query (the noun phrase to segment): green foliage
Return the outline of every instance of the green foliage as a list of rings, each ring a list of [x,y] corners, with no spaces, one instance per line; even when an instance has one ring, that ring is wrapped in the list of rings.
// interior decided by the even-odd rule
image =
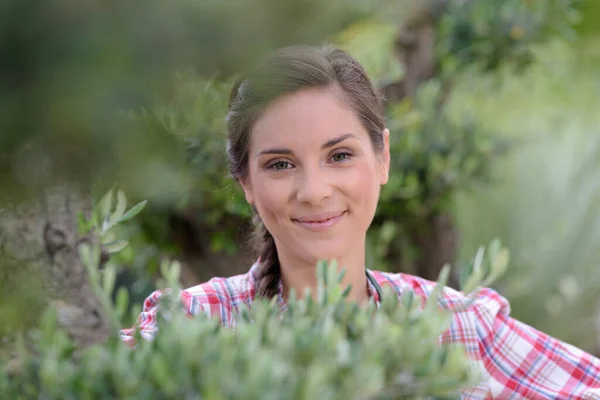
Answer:
[[[184,154],[194,186],[190,192],[180,200],[180,207],[191,203],[202,210],[201,217],[206,224],[218,226],[227,215],[250,218],[250,210],[243,198],[237,184],[229,177],[227,164],[225,119],[228,107],[227,103],[231,84],[212,79],[205,79],[190,71],[175,73],[171,90],[171,96],[158,99],[151,107],[149,111],[142,112],[138,118],[148,119],[148,124],[156,124],[170,134],[181,144],[181,154]]]
[[[391,165],[389,182],[382,189],[375,219],[369,232],[369,243],[370,265],[380,269],[398,268],[389,265],[390,249],[402,249],[403,259],[394,259],[394,263],[401,263],[405,272],[410,272],[412,263],[417,257],[409,232],[425,225],[428,218],[452,210],[454,195],[458,190],[467,190],[490,183],[492,163],[508,151],[511,143],[489,128],[484,127],[466,112],[459,118],[454,118],[448,110],[440,105],[441,97],[445,95],[444,89],[437,79],[421,86],[415,98],[388,106],[388,126],[391,131],[390,138]]]
[[[573,22],[563,14],[572,11],[571,3],[557,0],[546,5],[486,2],[479,1],[451,4],[438,25],[438,59],[442,66],[454,63],[455,69],[444,68],[443,77],[422,87],[416,99],[388,105],[388,124],[392,133],[392,165],[390,182],[384,187],[375,225],[376,230],[386,220],[392,219],[400,225],[370,235],[390,237],[389,232],[402,232],[406,224],[414,224],[435,213],[449,210],[453,192],[488,180],[490,163],[507,149],[507,142],[499,139],[497,133],[479,126],[475,118],[463,116],[461,120],[451,119],[444,108],[449,88],[448,80],[455,79],[465,65],[474,65],[478,61],[494,63],[488,70],[497,69],[500,61],[507,64],[520,64],[523,54],[530,54],[532,44],[549,34],[550,16],[556,31],[564,31]],[[212,234],[213,250],[236,249],[235,234],[241,222],[249,220],[250,210],[236,184],[227,177],[223,119],[225,114],[228,85],[187,72],[175,76],[170,96],[162,96],[151,109],[141,115],[176,138],[187,155],[192,174],[188,174],[186,180],[195,184],[179,198],[183,204],[193,205],[201,221],[208,226],[219,226],[219,233]],[[335,41],[361,61],[379,88],[400,79],[403,73],[393,47],[398,27],[372,18],[354,23],[334,37]],[[519,40],[506,40],[506,35],[513,35],[523,25],[528,29]],[[373,239],[381,247],[373,252],[385,254],[381,241]],[[465,37],[464,30],[475,32]]]
[[[479,286],[489,286],[504,274],[509,264],[509,252],[507,248],[502,248],[499,240],[493,240],[487,250],[482,247],[479,248],[473,261],[461,270],[461,279],[460,286],[462,290],[468,293],[474,290]]]
[[[415,99],[388,105],[388,125],[391,129],[392,159],[391,181],[384,188],[370,240],[377,267],[385,268],[384,259],[390,247],[404,241],[404,249],[412,245],[402,236],[408,225],[422,224],[427,217],[450,209],[454,191],[488,181],[490,165],[507,147],[494,130],[482,128],[474,117],[450,118],[444,107],[454,80],[461,80],[466,66],[482,65],[490,73],[503,64],[516,65],[532,57],[531,45],[559,31],[563,36],[573,22],[571,1],[557,0],[542,3],[512,0],[508,2],[451,2],[437,26],[437,63],[443,68],[440,78],[423,86]],[[118,153],[128,154],[127,164],[136,168],[125,168],[119,183],[137,196],[150,199],[155,206],[154,213],[183,211],[210,234],[211,250],[233,253],[238,250],[240,226],[250,226],[250,210],[237,184],[228,176],[224,119],[233,68],[204,69],[182,67],[172,74],[172,79],[157,90],[141,111],[127,112],[131,131],[148,136],[151,140],[127,139],[124,147],[141,146],[135,155],[122,150]],[[403,71],[393,47],[399,26],[417,5],[405,3],[392,6],[384,2],[375,6],[369,3],[362,8],[353,3],[344,15],[333,17],[337,5],[331,4],[319,12],[319,20],[333,18],[343,29],[337,31],[332,28],[326,34],[361,61],[379,88],[402,79]],[[282,20],[269,29],[288,32],[288,28],[277,24],[314,13],[312,0],[306,1],[293,8],[272,8],[264,18],[279,16]],[[167,221],[144,220],[145,230],[153,230],[151,240],[165,251],[172,246],[169,236],[159,232],[168,230]],[[233,33],[217,37],[224,43],[262,19],[251,17]],[[217,15],[229,15],[235,21],[242,11],[214,5],[207,8]],[[215,49],[216,64],[240,66]],[[392,23],[391,10],[396,7],[404,17]],[[165,144],[160,150],[148,148],[149,143]],[[301,37],[316,37],[316,33],[304,32]],[[267,3],[271,0],[254,0]]]
[[[2,66],[2,74],[7,77],[0,85],[0,163],[0,202],[7,196],[15,197],[40,184],[39,171],[44,170],[45,176],[77,178],[84,182],[101,175],[111,182],[117,176],[129,175],[127,191],[135,197],[149,198],[132,189],[137,181],[143,186],[167,191],[180,176],[157,164],[177,164],[164,159],[174,155],[168,136],[146,130],[136,130],[117,116],[121,110],[135,110],[152,103],[152,99],[171,85],[170,76],[175,71],[190,68],[209,80],[218,77],[226,80],[276,47],[293,43],[317,43],[370,14],[379,6],[379,1],[333,0],[325,3],[315,0],[299,0],[292,3],[275,0],[197,1],[164,2],[159,0],[109,1],[102,4],[61,0],[51,2],[6,0],[0,18],[0,59],[12,61]]]
[[[394,44],[397,33],[397,26],[374,19],[369,19],[352,24],[337,36],[335,42],[339,43],[339,46],[356,58],[364,67],[376,87],[381,88],[387,85],[400,80],[404,73],[402,65],[397,60],[394,49]]]
[[[127,246],[127,241],[116,239],[116,235],[113,230],[118,224],[129,220],[133,218],[143,210],[147,203],[145,200],[136,204],[127,211],[127,198],[123,190],[119,189],[116,193],[116,200],[114,189],[110,189],[93,208],[90,218],[88,219],[80,212],[78,221],[80,233],[84,235],[92,232],[95,236],[99,238],[103,248],[109,255],[115,253],[119,252]]]
[[[457,112],[476,112],[484,124],[496,127],[507,137],[520,142],[510,155],[494,167],[495,185],[476,191],[460,191],[455,198],[456,218],[462,240],[461,252],[463,256],[474,252],[480,242],[498,236],[511,251],[512,269],[495,285],[511,302],[514,317],[534,327],[595,354],[598,350],[598,291],[600,276],[598,272],[600,225],[600,121],[597,110],[598,98],[598,59],[593,50],[600,43],[597,39],[581,43],[581,48],[573,48],[567,43],[557,43],[537,49],[537,57],[541,62],[521,76],[504,73],[499,85],[486,77],[481,77],[457,88],[456,102],[451,106]],[[494,95],[490,96],[491,87],[498,88]]]
[[[490,160],[498,156],[506,147],[507,143],[491,133],[478,126],[475,121],[466,117],[458,122],[453,121],[439,104],[443,89],[436,80],[422,86],[413,103],[409,100],[390,106],[389,128],[393,133],[390,142],[390,150],[392,154],[390,180],[382,190],[378,212],[384,218],[422,219],[437,212],[447,210],[449,205],[450,196],[455,190],[486,181],[489,177]]]
[[[157,198],[173,211],[192,209],[197,223],[207,227],[219,227],[217,232],[212,233],[212,250],[235,252],[238,247],[235,240],[241,222],[250,222],[251,211],[238,184],[230,177],[227,163],[225,118],[227,112],[230,83],[202,77],[190,70],[173,73],[172,84],[167,93],[158,97],[152,104],[138,113],[129,113],[129,118],[135,126],[152,131],[160,131],[169,136],[174,144],[179,159],[178,172],[186,183],[178,193],[172,193],[169,198],[161,192],[149,193],[151,200]]]
[[[576,6],[577,0],[549,0],[545,1],[525,0],[490,1],[470,1],[452,0],[438,27],[439,44],[437,49],[444,73],[448,78],[463,69],[476,67],[486,72],[494,71],[505,64],[520,68],[529,65],[533,58],[532,45],[551,37],[574,37],[573,24],[578,21]]]
[[[139,339],[136,348],[131,349],[115,335],[106,343],[75,353],[73,343],[58,327],[52,310],[47,312],[37,336],[37,356],[20,348],[20,363],[7,374],[4,367],[0,373],[0,392],[4,398],[17,399],[40,398],[53,399],[132,398],[157,399],[173,398],[242,399],[426,399],[459,398],[458,391],[477,383],[481,376],[461,346],[438,343],[439,335],[448,328],[453,314],[436,306],[449,270],[443,269],[438,286],[423,305],[409,290],[400,299],[393,289],[385,287],[379,309],[372,301],[363,306],[347,301],[348,290],[339,286],[343,275],[335,263],[320,262],[316,269],[318,284],[314,298],[309,292],[301,299],[291,292],[286,311],[281,314],[276,300],[256,299],[251,308],[242,307],[236,317],[236,329],[223,328],[218,319],[209,319],[203,314],[191,319],[180,310],[177,286],[179,269],[177,264],[163,264],[161,273],[172,290],[168,291],[159,315],[160,331],[152,342]],[[124,306],[104,303],[108,312],[118,319]],[[106,277],[103,282],[91,281],[101,291],[110,292],[111,281]],[[89,249],[83,252],[84,260],[95,260]],[[462,308],[470,306],[467,300]]]
[[[597,1],[591,0],[581,0],[577,2],[577,10],[581,17],[580,21],[576,24],[575,28],[578,34],[578,35],[595,37],[593,36],[600,34],[599,26],[597,22],[600,17],[600,5]]]
[[[401,249],[402,260],[395,259],[393,263],[401,263],[404,271],[409,271],[418,251],[412,241],[410,232],[426,225],[429,217],[452,210],[455,192],[468,190],[490,181],[493,163],[510,149],[510,140],[495,127],[485,126],[473,111],[464,111],[458,116],[449,111],[447,105],[453,101],[454,86],[468,80],[477,72],[493,76],[504,67],[521,70],[530,65],[536,54],[533,45],[554,38],[573,38],[579,2],[570,0],[534,1],[511,0],[507,1],[449,1],[435,26],[436,38],[435,63],[438,67],[438,76],[420,86],[415,98],[387,105],[387,123],[391,133],[392,162],[389,183],[383,187],[375,221],[369,233],[369,246],[370,264],[382,269],[390,269],[389,257],[393,249]],[[392,25],[371,23],[367,25],[356,24],[339,36],[344,46],[370,69],[377,84],[388,83],[390,56],[393,52],[395,36]],[[424,7],[426,2],[405,4],[406,15],[418,16],[417,7]],[[428,6],[439,7],[441,2],[430,2]],[[384,21],[393,20],[382,15]],[[370,46],[361,45],[368,41]]]

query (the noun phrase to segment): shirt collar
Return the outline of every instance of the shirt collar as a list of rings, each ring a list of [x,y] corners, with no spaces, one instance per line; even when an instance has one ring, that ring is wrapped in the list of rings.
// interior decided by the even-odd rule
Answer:
[[[379,284],[369,269],[364,269],[367,277],[367,287],[369,298],[373,299],[378,309],[380,304],[381,298],[381,288]],[[277,301],[280,311],[287,311],[287,305],[283,297],[283,286],[281,280],[279,280],[278,285]],[[256,292],[256,286],[258,269],[259,265],[258,260],[252,267],[250,271],[251,280],[251,284],[255,294]]]

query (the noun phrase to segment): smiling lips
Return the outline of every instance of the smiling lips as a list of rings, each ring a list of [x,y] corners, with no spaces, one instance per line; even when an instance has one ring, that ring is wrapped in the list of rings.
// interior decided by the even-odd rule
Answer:
[[[331,227],[335,224],[345,215],[347,211],[346,210],[341,212],[334,212],[315,214],[302,217],[297,219],[293,219],[294,222],[304,227],[314,231],[322,231],[327,229]]]

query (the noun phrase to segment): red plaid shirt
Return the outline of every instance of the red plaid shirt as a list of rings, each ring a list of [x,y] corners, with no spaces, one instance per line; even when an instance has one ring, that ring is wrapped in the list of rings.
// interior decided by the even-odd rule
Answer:
[[[486,380],[481,384],[462,392],[462,399],[600,399],[600,361],[577,348],[548,336],[510,317],[510,306],[506,299],[493,290],[484,288],[474,304],[466,310],[455,312],[451,327],[441,335],[440,342],[458,342],[463,344],[471,358],[486,372]],[[184,308],[191,316],[203,312],[212,317],[219,317],[224,326],[235,327],[235,312],[241,304],[251,304],[255,296],[256,263],[248,273],[228,278],[214,278],[203,284],[181,291],[180,298]],[[420,297],[427,298],[433,290],[435,283],[410,275],[387,273],[367,270],[367,274],[380,286],[391,285],[400,296],[405,290],[412,290]],[[133,334],[138,328],[144,338],[150,340],[157,333],[156,318],[159,300],[164,291],[154,291],[146,300],[136,328],[121,330],[122,340],[133,345]],[[464,295],[447,287],[439,304],[445,309],[453,310],[466,299]],[[369,281],[370,294],[378,304],[379,296],[375,285]],[[280,283],[279,302],[282,311],[286,308]]]

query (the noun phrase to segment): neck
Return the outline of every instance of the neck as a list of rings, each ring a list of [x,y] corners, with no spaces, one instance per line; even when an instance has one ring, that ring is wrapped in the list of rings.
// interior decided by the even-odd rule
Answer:
[[[278,254],[281,271],[281,277],[283,288],[283,298],[287,301],[291,289],[294,289],[298,298],[302,298],[306,288],[310,288],[312,296],[316,295],[317,282],[316,273],[316,261],[303,259],[282,247],[281,243],[277,243]],[[348,254],[341,258],[337,259],[338,271],[344,268],[345,272],[344,277],[341,283],[342,289],[351,285],[352,287],[347,299],[349,301],[360,303],[367,301],[369,296],[367,286],[367,279],[365,271],[365,250],[364,246],[357,246]]]

